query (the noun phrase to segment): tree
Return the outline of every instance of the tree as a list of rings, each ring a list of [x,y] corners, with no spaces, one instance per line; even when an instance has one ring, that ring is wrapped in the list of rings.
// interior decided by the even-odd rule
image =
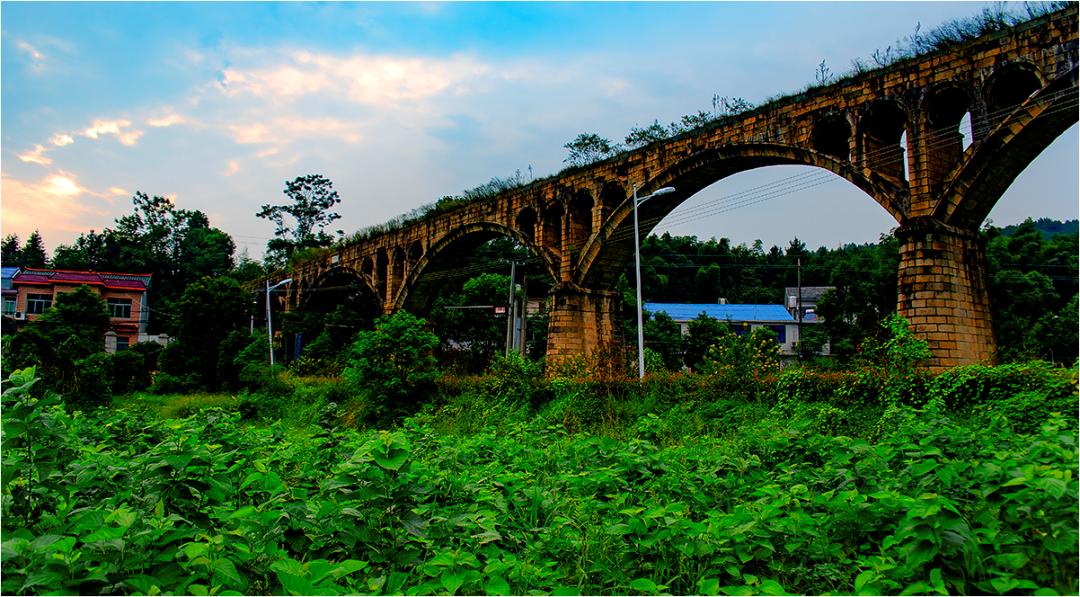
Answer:
[[[433,353],[439,342],[438,338],[426,329],[427,322],[403,310],[377,319],[374,330],[359,332],[349,352],[349,363],[342,374],[345,379],[367,393],[375,414],[381,418],[401,412],[406,412],[432,391],[438,375],[437,362]]]
[[[263,205],[257,216],[275,224],[275,237],[267,243],[267,261],[280,266],[299,250],[330,245],[334,239],[323,229],[341,216],[329,210],[340,201],[338,193],[333,190],[333,183],[322,175],[314,174],[295,178],[287,183],[283,192],[293,203],[284,205]],[[286,220],[286,216],[292,219],[291,223]]]
[[[63,269],[148,273],[153,276],[150,301],[155,307],[151,312],[150,325],[156,329],[162,326],[171,334],[177,333],[169,320],[161,321],[158,312],[168,312],[187,285],[205,276],[222,276],[232,271],[235,246],[229,235],[210,226],[208,218],[202,211],[178,209],[168,198],[148,195],[140,191],[133,196],[133,212],[116,219],[115,226],[100,233],[93,231],[79,236],[71,246],[58,246],[52,264],[54,268]]]
[[[175,307],[178,316],[177,329],[177,338],[168,348],[168,359],[163,358],[162,367],[163,372],[177,376],[195,375],[204,388],[214,390],[228,375],[218,370],[221,344],[232,331],[245,327],[250,297],[235,280],[228,277],[205,277],[186,287]]]
[[[90,286],[82,285],[71,291],[58,294],[54,303],[41,317],[27,325],[13,337],[10,354],[5,354],[4,367],[14,369],[37,365],[45,385],[65,395],[68,400],[88,405],[102,404],[108,397],[108,381],[102,361],[90,358],[104,351],[104,334],[108,327],[110,318],[105,302]]]
[[[435,299],[432,320],[446,347],[463,347],[468,358],[465,365],[469,370],[479,371],[485,368],[496,354],[502,352],[505,346],[507,325],[506,317],[497,317],[491,309],[455,309],[451,307],[485,305],[502,306],[506,304],[509,285],[509,275],[486,273],[466,281],[459,292],[445,294]]]
[[[698,317],[688,323],[688,334],[684,341],[684,359],[687,367],[695,371],[699,367],[709,348],[730,333],[729,325],[702,312]]]
[[[5,236],[0,247],[0,263],[6,266],[18,266],[21,260],[21,253],[18,235],[12,234]]]
[[[669,136],[667,129],[654,120],[654,123],[644,129],[636,128],[632,128],[631,131],[625,139],[625,144],[629,147],[634,148],[643,147],[652,143],[664,140]]]
[[[591,133],[581,133],[574,140],[564,145],[569,151],[569,156],[563,161],[571,166],[585,166],[614,155],[619,150],[618,146],[613,144],[607,139]]]
[[[646,346],[659,354],[662,359],[665,368],[672,371],[681,370],[683,362],[681,329],[666,312],[658,312],[654,314],[649,314],[649,318],[643,324],[643,334]]]
[[[22,267],[35,268],[42,268],[46,266],[48,260],[43,240],[39,232],[36,229],[27,239],[20,252],[20,264]]]

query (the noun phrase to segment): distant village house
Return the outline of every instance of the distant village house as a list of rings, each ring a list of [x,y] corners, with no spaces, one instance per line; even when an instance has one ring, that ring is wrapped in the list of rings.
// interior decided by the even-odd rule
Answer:
[[[168,336],[151,336],[146,333],[149,317],[148,293],[151,283],[151,274],[141,274],[34,269],[4,268],[3,315],[14,320],[19,324],[36,320],[52,305],[58,294],[75,290],[79,285],[86,285],[95,291],[105,300],[110,316],[110,324],[103,341],[108,352],[125,349],[134,343],[147,341],[168,342]]]

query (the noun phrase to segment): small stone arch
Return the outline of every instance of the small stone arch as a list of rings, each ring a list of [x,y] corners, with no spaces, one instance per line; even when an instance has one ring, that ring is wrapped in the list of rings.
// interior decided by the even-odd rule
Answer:
[[[903,103],[894,98],[884,98],[871,102],[859,122],[860,134],[860,152],[864,168],[872,174],[878,174],[897,182],[906,180],[905,172],[906,152],[902,144],[909,122],[908,113]]]
[[[515,225],[524,238],[530,243],[534,241],[536,236],[536,228],[538,219],[536,210],[531,206],[524,206],[515,218]]]
[[[851,152],[851,146],[852,128],[845,114],[833,112],[826,115],[815,123],[811,136],[811,145],[814,150],[845,160],[850,160]]]
[[[1014,61],[999,66],[988,78],[984,86],[984,94],[987,106],[990,112],[990,122],[997,122],[1004,116],[1003,112],[1009,111],[1045,86],[1036,66],[1028,61]]]
[[[564,213],[563,205],[561,201],[555,201],[544,210],[543,216],[541,236],[540,241],[542,245],[558,252],[562,251],[562,224]]]
[[[406,252],[400,247],[395,247],[392,252],[390,262],[390,266],[391,274],[389,282],[390,292],[395,293],[399,293],[406,274]]]
[[[387,295],[387,288],[389,273],[389,260],[388,253],[386,248],[380,248],[375,255],[375,269],[374,282],[373,286],[380,300],[384,300]]]
[[[608,181],[603,184],[599,196],[600,217],[599,219],[602,224],[627,198],[629,194],[624,186],[617,181]]]
[[[593,208],[594,204],[592,196],[587,190],[581,189],[573,193],[568,202],[568,220],[567,243],[570,248],[581,248],[593,233]]]
[[[922,119],[922,133],[919,140],[921,150],[919,158],[925,161],[924,171],[928,181],[932,184],[940,183],[962,158],[964,151],[964,136],[959,126],[966,115],[970,116],[973,100],[971,94],[959,85],[948,83],[931,87],[924,96],[920,114]]]
[[[410,266],[419,261],[423,254],[423,243],[419,240],[414,240],[409,246],[407,257],[407,261]]]

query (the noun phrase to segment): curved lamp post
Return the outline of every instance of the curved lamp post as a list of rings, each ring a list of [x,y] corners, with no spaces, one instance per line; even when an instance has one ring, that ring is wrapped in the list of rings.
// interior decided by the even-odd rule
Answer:
[[[638,349],[639,379],[643,379],[645,374],[643,328],[643,313],[642,294],[638,213],[638,206],[648,200],[657,196],[671,193],[675,191],[675,187],[665,187],[657,190],[651,194],[639,199],[637,195],[637,185],[634,183],[633,190],[634,235],[635,251],[636,281]]]
[[[283,285],[289,284],[293,281],[290,277],[271,286],[268,279],[266,281],[266,311],[267,319],[268,339],[271,373],[273,373],[274,363],[274,356],[272,342],[272,328],[271,315],[270,292],[275,289]]]

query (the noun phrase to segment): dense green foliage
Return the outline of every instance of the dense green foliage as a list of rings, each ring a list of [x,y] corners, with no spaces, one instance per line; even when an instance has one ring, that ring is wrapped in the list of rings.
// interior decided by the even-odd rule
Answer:
[[[18,235],[10,234],[5,236],[0,246],[0,263],[5,266],[15,266],[27,268],[41,268],[46,266],[48,260],[43,239],[39,232],[35,230],[20,247]]]
[[[70,593],[297,594],[653,594],[721,594],[1076,593],[1078,468],[1075,374],[1036,365],[962,368],[937,377],[879,376],[877,369],[833,374],[794,369],[730,389],[726,374],[656,377],[643,385],[557,378],[544,382],[538,368],[515,356],[486,378],[443,382],[442,398],[392,431],[342,429],[343,408],[332,394],[295,390],[289,408],[309,410],[312,424],[292,431],[280,424],[245,426],[236,411],[209,409],[183,419],[156,420],[132,411],[73,413],[34,385],[32,371],[18,373],[6,384],[3,399],[3,593],[10,594]]]
[[[414,407],[432,392],[439,374],[434,353],[439,339],[426,328],[427,322],[403,311],[376,319],[374,331],[359,331],[349,353],[349,361],[342,374],[345,379],[367,395],[375,415],[380,418],[390,414],[396,414]]]
[[[72,291],[58,295],[54,304],[38,319],[22,329],[12,337],[5,353],[3,367],[7,371],[36,365],[40,367],[49,388],[67,394],[69,402],[95,405],[106,403],[111,396],[109,364],[103,350],[103,336],[108,326],[109,316],[105,301],[90,287],[82,285]]]
[[[154,306],[150,312],[151,327],[175,335],[177,322],[171,317],[172,303],[178,299],[188,285],[206,276],[218,277],[230,273],[234,265],[235,244],[229,235],[211,226],[204,212],[179,209],[168,198],[137,192],[133,199],[133,212],[116,219],[114,226],[99,233],[92,231],[78,236],[72,245],[58,245],[50,266],[57,269],[152,274],[149,303]]]

